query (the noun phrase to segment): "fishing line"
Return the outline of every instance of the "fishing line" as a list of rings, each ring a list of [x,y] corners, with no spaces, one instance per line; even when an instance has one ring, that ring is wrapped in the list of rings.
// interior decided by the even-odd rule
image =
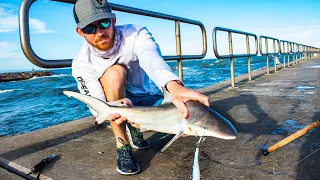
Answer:
[[[315,153],[320,150],[320,148],[317,149],[317,150],[311,153],[302,159],[290,166],[278,172],[277,173],[273,171],[274,172],[270,172],[273,173],[275,175],[277,175],[289,169],[294,166],[295,166],[301,162],[309,157]]]

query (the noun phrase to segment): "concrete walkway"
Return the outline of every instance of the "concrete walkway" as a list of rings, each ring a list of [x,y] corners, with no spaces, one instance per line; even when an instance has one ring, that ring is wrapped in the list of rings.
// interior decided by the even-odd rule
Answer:
[[[237,78],[237,88],[231,90],[229,80],[200,90],[211,98],[211,107],[223,115],[233,123],[239,133],[239,137],[235,140],[224,140],[208,137],[201,145],[200,161],[201,175],[203,180],[222,179],[254,179],[309,180],[320,179],[320,150],[297,165],[290,167],[320,147],[320,130],[317,129],[267,156],[260,157],[259,147],[267,147],[284,138],[308,124],[320,119],[320,59],[313,59],[265,76],[265,69],[254,72],[254,81],[248,82],[245,75]],[[123,176],[116,173],[116,159],[115,142],[112,131],[105,125],[98,126],[94,125],[93,117],[82,119],[25,134],[0,138],[0,165],[4,166],[8,164],[22,173],[28,173],[32,167],[50,154],[60,154],[61,158],[54,164],[52,168],[44,172],[40,179],[78,180],[83,179],[150,179],[154,180],[159,179],[167,180],[172,179],[190,179],[195,142],[199,139],[195,137],[187,137],[179,139],[163,153],[159,153],[160,149],[170,140],[171,136],[161,139],[165,134],[150,132],[144,134],[152,148],[147,150],[135,151],[135,155],[142,169],[141,173],[133,176]],[[0,168],[0,179],[23,179]],[[276,175],[269,172],[281,172]]]

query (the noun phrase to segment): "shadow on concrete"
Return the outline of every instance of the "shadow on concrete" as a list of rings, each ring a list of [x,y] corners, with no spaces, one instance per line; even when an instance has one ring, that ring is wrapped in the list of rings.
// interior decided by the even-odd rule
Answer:
[[[230,83],[227,83],[222,85],[217,88],[216,88],[212,91],[201,92],[203,91],[201,90],[206,88],[199,89],[201,93],[206,95],[208,96],[214,93],[217,93],[222,91],[231,87],[231,81],[232,80],[226,80],[227,82],[229,81]],[[237,82],[236,82],[235,86],[238,86],[248,83],[248,79],[247,75],[242,75],[238,77],[236,77]],[[265,75],[264,71],[263,73],[261,73],[252,77],[251,80],[252,81],[253,81]],[[270,73],[272,73],[271,70]]]
[[[89,127],[82,130],[73,132],[59,137],[34,144],[16,149],[0,154],[0,157],[2,157],[10,161],[12,161],[20,158],[27,155],[32,154],[45,149],[70,141],[74,139],[77,139],[82,136],[92,133],[96,131],[105,129],[107,125],[94,125],[93,123],[93,125]]]
[[[297,171],[296,169],[297,174],[296,179],[299,180],[314,180],[319,179],[320,175],[320,167],[318,166],[320,163],[320,149],[319,151],[320,145],[320,128],[316,128],[316,129],[311,131],[307,134],[306,135],[307,140],[303,145],[300,150],[300,155],[299,159],[302,160],[300,159],[307,158],[300,162],[297,166]],[[320,119],[320,113],[319,111],[315,113],[313,117],[313,121],[316,121]],[[314,151],[315,153],[311,155]]]
[[[277,127],[277,121],[268,116],[268,114],[258,105],[256,97],[253,95],[240,95],[233,97],[224,99],[216,101],[215,100],[213,104],[211,104],[211,108],[217,111],[218,112],[230,121],[234,125],[238,132],[239,132],[252,135],[252,138],[249,140],[252,140],[260,135],[271,134],[273,130]],[[255,117],[256,121],[254,122],[241,122],[232,118],[232,116],[227,113],[230,110],[235,107],[242,105],[246,105],[247,109],[251,115]],[[205,94],[211,94],[214,92],[208,92]]]
[[[143,172],[150,167],[150,163],[155,156],[156,154],[160,153],[161,149],[175,136],[170,134],[161,133],[157,132],[159,133],[154,133],[153,135],[146,139],[149,143],[151,147],[150,149],[146,150],[139,150],[135,152],[135,157],[138,162],[141,169],[141,172]]]

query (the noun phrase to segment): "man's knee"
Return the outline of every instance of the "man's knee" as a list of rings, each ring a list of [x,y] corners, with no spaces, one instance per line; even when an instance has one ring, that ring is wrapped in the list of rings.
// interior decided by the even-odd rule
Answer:
[[[126,69],[122,66],[117,64],[108,68],[104,73],[100,79],[100,82],[103,84],[117,86],[125,86],[126,83],[127,73]]]

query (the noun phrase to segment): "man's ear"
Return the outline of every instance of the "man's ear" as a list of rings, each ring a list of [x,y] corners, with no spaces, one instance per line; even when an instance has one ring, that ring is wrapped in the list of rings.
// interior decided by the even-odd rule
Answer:
[[[80,28],[76,27],[76,31],[80,36],[85,37],[83,32]]]
[[[112,18],[112,23],[114,27],[116,24],[116,17],[114,18]]]

